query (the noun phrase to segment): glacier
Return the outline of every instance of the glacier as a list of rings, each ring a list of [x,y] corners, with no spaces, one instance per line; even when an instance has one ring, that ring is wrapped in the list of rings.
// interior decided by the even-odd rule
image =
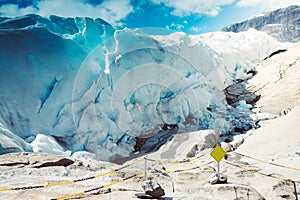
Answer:
[[[118,157],[126,157],[135,151],[136,138],[152,136],[167,129],[176,128],[178,133],[204,129],[214,129],[223,134],[234,132],[236,128],[246,130],[254,126],[250,116],[252,106],[240,101],[237,106],[227,105],[224,88],[241,80],[248,80],[250,71],[255,71],[256,64],[276,50],[287,47],[289,43],[280,43],[265,33],[251,29],[245,32],[237,33],[216,32],[199,35],[188,35],[179,31],[168,35],[147,35],[140,29],[130,29],[116,30],[102,19],[80,18],[65,18],[54,16],[43,18],[37,15],[27,15],[19,18],[0,18],[0,64],[1,68],[0,79],[0,125],[0,153],[9,152],[10,146],[16,151],[36,151],[64,155],[86,156],[100,160],[113,160]]]

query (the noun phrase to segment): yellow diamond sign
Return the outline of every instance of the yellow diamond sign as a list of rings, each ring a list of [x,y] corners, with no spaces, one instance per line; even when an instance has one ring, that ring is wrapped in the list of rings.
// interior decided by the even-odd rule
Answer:
[[[226,153],[221,147],[217,145],[210,154],[217,162],[220,162],[223,157],[224,157]]]

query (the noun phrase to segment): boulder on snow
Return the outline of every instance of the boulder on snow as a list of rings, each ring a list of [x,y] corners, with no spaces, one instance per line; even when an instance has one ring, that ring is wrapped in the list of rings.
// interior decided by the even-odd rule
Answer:
[[[223,174],[214,174],[210,177],[209,178],[209,183],[213,185],[214,184],[223,184],[227,183],[227,176]]]
[[[165,191],[164,190],[161,186],[160,184],[153,180],[147,180],[143,182],[142,183],[142,187],[144,190],[145,191],[145,195],[143,196],[149,196],[153,198],[159,198],[165,195]]]

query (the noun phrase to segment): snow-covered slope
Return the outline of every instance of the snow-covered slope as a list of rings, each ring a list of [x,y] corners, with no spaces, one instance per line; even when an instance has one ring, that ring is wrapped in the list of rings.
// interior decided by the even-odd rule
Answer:
[[[300,69],[300,43],[297,43],[287,49],[287,51],[273,56],[267,59],[262,62],[256,67],[257,73],[248,83],[247,87],[249,91],[257,91],[261,94],[261,98],[257,103],[257,107],[261,109],[262,112],[266,112],[274,114],[284,114],[288,113],[291,109],[300,104]]]
[[[287,166],[296,168],[299,167],[299,162],[300,136],[299,132],[300,126],[300,107],[298,106],[291,110],[291,112],[286,115],[279,118],[267,121],[262,122],[261,125],[262,127],[254,131],[237,150],[239,152],[265,161],[272,162]],[[274,167],[272,170],[273,172],[277,172],[285,177],[296,180],[300,180],[299,171],[279,168]],[[267,164],[260,163],[261,167],[267,170],[271,170]],[[244,158],[248,161],[249,159]]]
[[[53,16],[48,19],[33,15],[12,19],[5,19],[0,24],[0,61],[1,65],[0,84],[1,111],[0,120],[4,127],[28,142],[32,142],[33,149],[43,149],[38,141],[45,143],[55,140],[52,146],[62,145],[55,152],[69,152],[88,151],[101,160],[109,160],[117,156],[128,156],[134,149],[136,136],[154,134],[166,127],[178,127],[180,132],[191,130],[213,128],[223,133],[232,131],[235,127],[245,130],[252,126],[249,116],[250,111],[240,113],[240,109],[227,106],[223,89],[235,81],[249,78],[248,72],[254,69],[256,63],[274,51],[288,45],[278,42],[264,33],[253,30],[241,33],[213,33],[196,36],[189,36],[183,33],[175,33],[165,36],[148,36],[137,30],[126,29],[115,31],[105,21],[86,18],[62,18]],[[29,150],[20,146],[19,150]],[[0,143],[4,142],[0,136]]]
[[[290,6],[286,8],[283,8],[262,14],[251,19],[225,27],[221,30],[226,31],[239,32],[248,30],[250,28],[265,32],[277,39],[278,41],[287,42],[298,42],[300,39],[300,20],[299,22],[300,16],[300,5],[293,5],[295,6]]]

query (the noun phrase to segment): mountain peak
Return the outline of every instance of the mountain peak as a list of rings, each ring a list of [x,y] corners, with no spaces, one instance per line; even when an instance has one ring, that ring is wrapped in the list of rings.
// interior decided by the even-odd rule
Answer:
[[[245,21],[224,27],[221,31],[230,32],[239,32],[246,31],[250,28],[256,29],[256,30],[265,32],[272,36],[281,42],[298,42],[300,39],[300,6],[296,5],[291,6],[264,13],[253,18]]]

